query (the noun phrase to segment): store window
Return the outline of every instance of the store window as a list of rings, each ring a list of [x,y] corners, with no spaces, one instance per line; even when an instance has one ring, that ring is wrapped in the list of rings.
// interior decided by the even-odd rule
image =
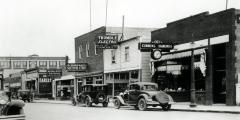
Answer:
[[[93,84],[93,77],[86,77],[86,84]]]
[[[115,64],[116,62],[116,50],[111,50],[111,60],[112,64]]]
[[[131,79],[138,79],[138,71],[136,70],[132,71],[131,70],[131,74],[130,77],[131,75]]]
[[[129,47],[127,47],[129,46],[125,47],[125,61],[128,62],[130,60],[129,55]]]
[[[186,57],[184,58],[180,58],[178,59],[165,61],[157,62],[157,64],[155,64],[157,67],[157,72],[155,72],[154,77],[156,83],[158,83],[159,89],[167,91],[175,92],[179,92],[190,91],[191,75],[191,59],[190,57]],[[195,57],[194,55],[195,61],[194,60],[195,85],[196,91],[204,91],[205,89],[205,79],[206,73],[205,75],[206,67],[205,62],[204,55],[196,55]]]

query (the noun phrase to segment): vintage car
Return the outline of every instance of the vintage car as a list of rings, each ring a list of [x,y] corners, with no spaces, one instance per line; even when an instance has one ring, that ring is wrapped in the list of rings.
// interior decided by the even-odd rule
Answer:
[[[16,119],[20,120],[24,120],[25,118],[25,116],[23,112],[23,108],[25,104],[24,103],[22,100],[13,100],[9,99],[11,98],[11,92],[7,91],[4,91],[0,90],[0,119],[9,120]]]
[[[135,109],[144,110],[146,110],[148,106],[154,106],[152,107],[161,106],[164,111],[166,111],[170,109],[171,108],[171,104],[174,103],[174,102],[171,96],[162,91],[159,91],[158,88],[157,84],[149,82],[137,82],[129,85],[127,90],[125,92],[121,93],[117,96],[114,97],[113,100],[115,108],[119,109],[122,106],[134,106]]]
[[[107,95],[107,85],[99,84],[88,84],[90,85],[86,85],[82,86],[82,92],[80,92],[77,96],[72,99],[72,104],[75,105],[79,104],[83,104],[87,107],[91,107],[92,105],[92,103],[99,104],[97,103],[102,103],[103,107],[107,107],[108,105],[109,99]]]
[[[18,93],[18,97],[19,99],[25,101],[23,102],[29,101],[27,102],[32,102],[33,100],[33,93],[29,90],[19,90]]]

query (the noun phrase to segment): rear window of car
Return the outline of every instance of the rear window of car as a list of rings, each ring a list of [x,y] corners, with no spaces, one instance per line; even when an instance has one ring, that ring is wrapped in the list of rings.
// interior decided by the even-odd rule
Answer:
[[[143,85],[142,90],[153,91],[153,90],[157,90],[157,87],[154,85]]]

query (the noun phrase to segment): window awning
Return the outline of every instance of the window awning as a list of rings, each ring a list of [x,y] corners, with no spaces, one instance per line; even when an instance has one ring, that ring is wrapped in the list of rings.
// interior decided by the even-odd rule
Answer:
[[[174,52],[169,54],[163,55],[158,61],[170,60],[175,59],[187,57],[190,57],[191,55],[191,51],[184,51],[186,52],[174,53]],[[205,53],[205,49],[203,48],[204,49],[200,49],[194,50],[194,55],[198,55],[203,54]]]

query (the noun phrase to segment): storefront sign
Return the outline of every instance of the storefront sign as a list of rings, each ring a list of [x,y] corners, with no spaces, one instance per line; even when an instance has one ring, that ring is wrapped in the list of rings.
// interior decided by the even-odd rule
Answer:
[[[85,72],[87,69],[87,63],[68,63],[66,67],[66,70],[69,72]]]
[[[42,69],[44,70],[39,70],[39,78],[57,78],[61,76],[62,74],[62,70],[60,69]]]
[[[153,50],[154,49],[161,49],[163,51],[170,51],[168,50],[173,49],[173,44],[165,43],[145,43],[141,42],[143,43],[139,43],[139,48],[141,51],[142,52],[149,52]]]
[[[101,49],[117,49],[118,37],[118,35],[114,35],[113,34],[109,35],[101,35],[97,36],[96,41],[96,48]]]

